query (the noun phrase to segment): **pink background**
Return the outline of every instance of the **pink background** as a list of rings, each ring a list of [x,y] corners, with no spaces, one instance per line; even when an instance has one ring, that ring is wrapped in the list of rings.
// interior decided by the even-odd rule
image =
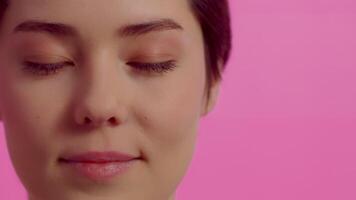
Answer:
[[[349,200],[356,200],[356,45],[356,2],[352,0],[240,0],[231,2],[234,33],[234,50],[226,72],[217,107],[208,117],[202,119],[195,156],[188,172],[177,191],[177,200],[214,200],[218,199],[235,200]],[[15,175],[6,151],[3,133],[0,133],[0,199],[13,200],[24,200],[26,195]]]

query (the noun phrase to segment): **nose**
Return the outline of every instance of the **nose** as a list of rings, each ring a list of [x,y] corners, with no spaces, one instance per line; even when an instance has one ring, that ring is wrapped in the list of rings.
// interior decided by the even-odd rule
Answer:
[[[75,121],[77,124],[91,127],[112,126],[116,126],[125,122],[127,117],[127,104],[126,106],[128,95],[127,90],[128,90],[121,72],[118,72],[118,66],[109,64],[107,58],[106,60],[87,69],[79,79],[79,88],[77,88],[74,115],[75,113]]]
[[[89,93],[81,94],[79,98],[77,98],[77,104],[75,107],[75,120],[77,124],[91,127],[110,126],[116,126],[125,122],[126,121],[127,113],[126,108],[122,100],[124,98],[119,98],[120,96],[116,93],[114,87],[105,89],[92,88]]]
[[[118,110],[114,106],[110,106],[110,104],[105,104],[105,102],[101,102],[103,103],[99,103],[93,104],[95,103],[87,104],[81,104],[80,108],[77,108],[76,123],[80,125],[92,127],[112,126],[116,126],[123,123],[124,121],[124,114],[120,114]]]

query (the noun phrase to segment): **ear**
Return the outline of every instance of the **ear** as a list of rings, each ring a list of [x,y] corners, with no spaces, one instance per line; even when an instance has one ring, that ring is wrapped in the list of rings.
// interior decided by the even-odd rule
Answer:
[[[208,90],[210,90],[210,96],[209,100],[207,94],[205,95],[204,96],[203,106],[201,110],[201,117],[205,116],[212,111],[216,104],[218,99],[221,82],[221,80],[214,82],[210,89],[209,87]]]
[[[4,121],[3,120],[3,112],[2,114],[3,111],[1,105],[0,106],[0,122]],[[0,104],[1,104],[1,103],[0,102]]]
[[[220,80],[215,80],[212,84],[210,88],[206,88],[202,106],[203,106],[201,110],[201,117],[205,116],[212,111],[216,104],[218,99],[220,87],[221,87],[222,78],[218,79]],[[224,65],[222,61],[219,61],[218,63],[218,67],[220,72],[223,72],[223,65]],[[210,91],[210,98],[206,95],[208,95],[208,91]]]
[[[0,122],[4,121],[3,120],[3,109],[2,94],[0,90]]]
[[[1,105],[0,106],[0,122],[4,121],[3,120],[3,111]]]
[[[0,96],[0,122],[4,121],[3,120],[3,111],[1,97],[1,93]]]

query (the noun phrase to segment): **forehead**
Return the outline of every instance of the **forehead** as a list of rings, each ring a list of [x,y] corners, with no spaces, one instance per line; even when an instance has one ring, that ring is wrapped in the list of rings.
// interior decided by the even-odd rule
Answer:
[[[94,19],[106,19],[107,23],[116,19],[120,19],[123,21],[130,22],[134,20],[141,20],[148,17],[165,17],[169,16],[183,19],[192,15],[188,1],[189,0],[111,0],[100,1],[96,0],[22,0],[10,0],[10,5],[9,9],[16,11],[17,18],[32,16],[30,17],[37,17],[58,18],[76,20],[83,22],[82,19],[85,18],[85,21],[89,22]]]
[[[8,29],[9,33],[17,25],[24,21],[31,20],[49,21],[72,25],[77,28],[82,35],[90,34],[102,37],[106,33],[112,35],[120,27],[129,24],[138,24],[163,19],[171,19],[180,24],[186,30],[193,30],[199,26],[191,10],[188,0],[104,0],[106,1],[91,0],[10,0],[10,5],[6,13],[6,24],[9,25]]]

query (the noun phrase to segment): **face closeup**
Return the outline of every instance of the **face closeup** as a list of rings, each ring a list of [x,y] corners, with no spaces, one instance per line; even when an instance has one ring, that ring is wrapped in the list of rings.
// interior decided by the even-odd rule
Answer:
[[[218,90],[218,83],[212,90],[212,97],[208,103],[205,96],[206,76],[203,39],[200,27],[192,12],[188,1],[176,0],[108,0],[104,1],[90,0],[11,0],[2,22],[0,42],[0,116],[4,125],[9,153],[16,171],[27,190],[31,200],[94,200],[98,199],[111,200],[162,200],[173,199],[174,192],[187,169],[193,153],[199,119],[213,108]],[[107,152],[114,151],[129,154],[136,158],[124,172],[115,175],[114,171],[122,169],[113,161],[106,164],[94,162],[84,164],[84,160],[73,162],[67,160],[71,156],[88,152]],[[86,157],[81,159],[101,159],[92,154],[90,158]]]

